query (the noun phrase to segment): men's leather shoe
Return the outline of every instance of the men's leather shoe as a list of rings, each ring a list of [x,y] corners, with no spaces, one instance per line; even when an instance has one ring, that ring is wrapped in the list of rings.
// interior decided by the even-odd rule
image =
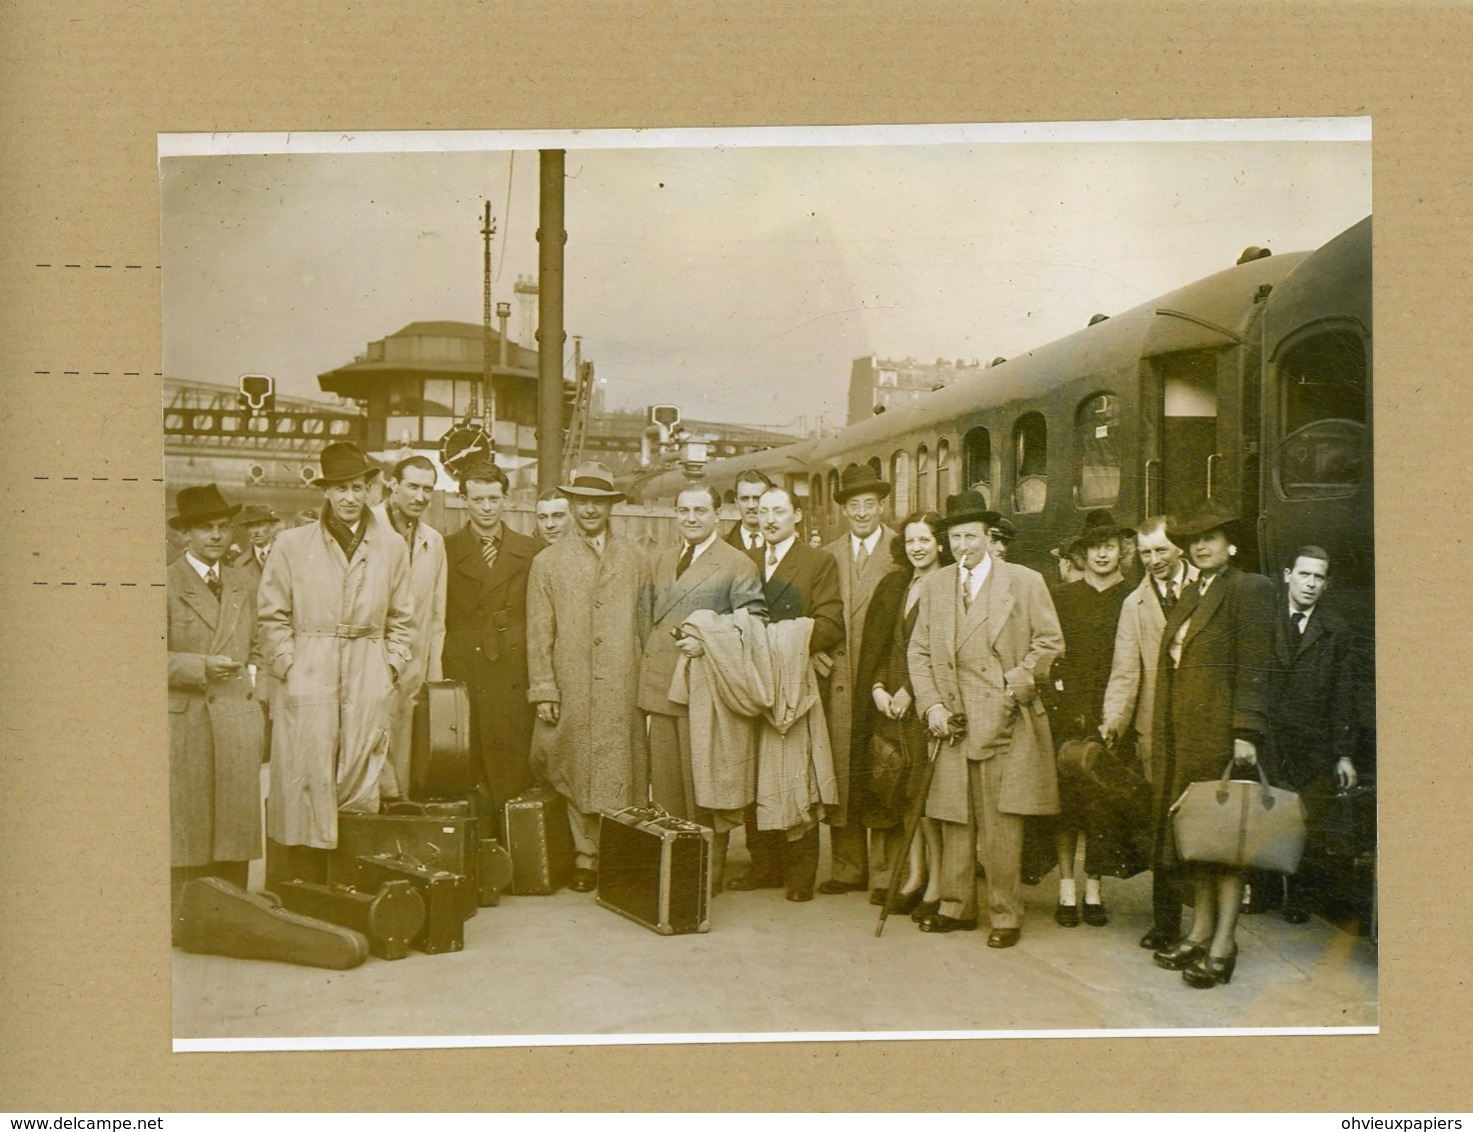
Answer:
[[[597,875],[594,870],[585,868],[575,869],[568,886],[573,892],[586,893],[594,891],[597,886]]]
[[[927,916],[920,921],[920,930],[929,933],[946,933],[956,931],[972,931],[977,929],[978,923],[977,918],[963,919],[954,918],[938,912]]]
[[[1098,927],[1105,926],[1108,922],[1108,915],[1103,903],[1093,903],[1086,901],[1083,907],[1083,920],[1088,925]]]
[[[940,900],[933,901],[922,901],[911,911],[911,919],[918,924],[929,916],[936,914],[939,910]]]
[[[1077,927],[1080,922],[1079,908],[1077,904],[1065,904],[1061,902],[1056,905],[1054,916],[1056,922],[1059,926],[1068,928]]]
[[[991,948],[1007,948],[1015,946],[1021,938],[1021,930],[1017,928],[996,928],[991,931],[987,939],[987,946]]]
[[[1307,910],[1294,906],[1286,905],[1281,911],[1281,916],[1286,922],[1297,925],[1308,923],[1312,916]]]
[[[728,882],[727,886],[730,890],[739,891],[750,891],[759,889],[784,887],[780,877],[773,877],[750,873],[750,872],[734,878]]]
[[[853,883],[830,879],[819,884],[817,891],[827,895],[835,895],[864,890],[867,886],[862,883]]]
[[[812,900],[814,895],[812,891],[805,890],[789,889],[786,894],[786,899],[791,902],[807,902]]]
[[[1170,949],[1176,941],[1176,936],[1161,928],[1153,927],[1139,939],[1139,947],[1154,951],[1164,951]]]

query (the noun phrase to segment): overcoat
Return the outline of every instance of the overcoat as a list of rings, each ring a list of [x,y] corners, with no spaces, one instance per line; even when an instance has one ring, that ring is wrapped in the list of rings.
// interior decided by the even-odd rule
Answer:
[[[410,659],[400,675],[394,693],[391,711],[391,744],[392,760],[400,790],[406,792],[412,739],[414,702],[425,682],[442,680],[442,651],[445,633],[446,559],[443,535],[423,521],[416,524],[410,559],[411,624]],[[372,508],[384,530],[393,531],[387,511],[388,503]]]
[[[1121,610],[1104,698],[1102,720],[1122,734],[1127,724],[1133,722],[1142,769],[1150,781],[1155,782],[1159,773],[1152,742],[1157,668],[1162,632],[1166,618],[1149,573],[1125,598]],[[1187,563],[1183,580],[1184,587],[1193,582],[1197,575],[1196,568]]]
[[[1339,614],[1318,604],[1300,634],[1288,619],[1288,597],[1281,593],[1275,622],[1274,645],[1276,667],[1270,711],[1276,761],[1287,784],[1302,792],[1331,777],[1339,758],[1355,759],[1360,695],[1372,695],[1364,664],[1367,649]]]
[[[650,571],[645,554],[632,542],[609,533],[601,556],[585,538],[571,533],[536,555],[530,570],[527,595],[529,703],[560,703],[560,720],[554,725],[535,720],[531,752],[531,770],[585,813],[621,809],[646,799],[648,779],[648,753],[643,718],[637,708],[639,657],[649,621]]]
[[[171,867],[201,866],[214,861],[245,861],[261,856],[260,780],[263,716],[244,666],[257,660],[253,647],[256,627],[254,586],[244,569],[221,565],[221,597],[217,600],[183,555],[168,567],[166,572],[170,781]],[[239,678],[207,681],[205,659],[212,655],[225,655],[243,665]]]
[[[718,539],[697,557],[679,578],[674,575],[684,546],[668,548],[658,555],[653,566],[653,595],[650,628],[646,634],[641,655],[638,706],[648,712],[672,715],[684,713],[685,707],[669,700],[668,691],[681,653],[671,630],[681,627],[692,613],[702,609],[718,614],[731,614],[743,609],[760,618],[767,617],[760,572],[747,554]]]
[[[270,757],[270,708],[277,695],[277,678],[272,674],[269,664],[253,659],[256,666],[254,694],[263,711],[264,721],[261,761],[265,762]],[[256,611],[258,590],[263,568],[256,556],[254,547],[249,545],[236,557],[234,565],[244,572],[249,581],[250,594],[249,602],[253,618]],[[260,641],[261,626],[257,621],[256,633],[257,638],[253,645],[253,652],[258,659],[264,657]]]
[[[1211,583],[1206,594],[1200,592],[1201,579],[1186,591],[1166,620],[1162,634],[1153,729],[1163,769],[1157,801],[1157,838],[1164,838],[1162,860],[1175,860],[1166,810],[1192,782],[1218,780],[1231,759],[1235,738],[1255,738],[1267,774],[1273,776],[1266,739],[1274,665],[1272,640],[1277,589],[1269,579],[1227,567]],[[1172,672],[1171,645],[1184,621],[1188,624],[1179,662]]]
[[[999,757],[1007,759],[997,808],[1002,812],[1024,815],[1057,813],[1058,805],[1057,774],[1051,734],[1037,688],[1064,647],[1055,610],[1043,577],[1029,568],[993,559],[988,577],[968,611],[962,606],[959,567],[951,565],[929,574],[921,584],[917,622],[909,644],[909,664],[917,712],[923,716],[932,705],[941,704],[951,713],[965,712],[968,730],[960,742],[941,744],[925,813],[940,820],[965,823],[968,816],[968,761]]]
[[[471,703],[473,734],[486,781],[496,804],[502,804],[530,787],[534,780],[528,763],[535,710],[528,701],[527,622],[527,590],[530,567],[541,548],[535,540],[504,527],[493,569],[486,566],[478,534],[468,525],[445,539],[448,570],[443,666],[445,677],[465,683]]]
[[[865,694],[873,705],[873,689],[878,683],[892,696],[903,689],[914,700],[914,691],[909,673],[908,647],[919,613],[918,602],[907,614],[904,605],[914,573],[900,568],[884,577],[876,588],[868,609],[856,680],[857,694]],[[856,750],[855,771],[856,790],[861,799],[863,821],[873,828],[888,828],[903,821],[903,807],[874,798],[866,789],[874,782],[875,768],[872,763],[872,746]],[[873,713],[869,733],[883,735],[902,747],[914,766],[925,757],[926,743],[924,723],[913,708],[903,721],[887,720]]]
[[[257,598],[263,650],[281,684],[272,711],[273,726],[268,835],[281,844],[331,848],[337,844],[337,811],[378,812],[379,782],[387,756],[394,681],[410,661],[413,616],[408,553],[404,539],[367,508],[364,535],[349,561],[322,521],[280,532],[267,559]]]
[[[844,613],[845,637],[832,651],[835,664],[830,683],[828,710],[831,744],[841,800],[825,817],[829,825],[842,826],[850,820],[849,802],[854,786],[854,769],[864,761],[864,751],[868,748],[874,711],[868,687],[859,686],[860,656],[867,616],[875,590],[882,579],[899,569],[889,553],[895,531],[881,524],[875,546],[861,570],[855,566],[852,537],[847,533],[824,548],[835,559]]]

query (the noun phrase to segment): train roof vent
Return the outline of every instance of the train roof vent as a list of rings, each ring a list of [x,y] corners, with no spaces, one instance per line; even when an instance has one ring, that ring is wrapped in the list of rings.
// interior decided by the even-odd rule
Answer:
[[[989,364],[989,368],[994,367],[1003,363],[1007,360],[1005,357],[999,356],[993,359]]]
[[[1095,313],[1089,320],[1088,325],[1092,326],[1104,321],[1108,320],[1110,316],[1102,313]]]
[[[1272,255],[1271,250],[1265,247],[1249,246],[1241,253],[1236,262],[1238,266],[1256,260],[1268,257]]]

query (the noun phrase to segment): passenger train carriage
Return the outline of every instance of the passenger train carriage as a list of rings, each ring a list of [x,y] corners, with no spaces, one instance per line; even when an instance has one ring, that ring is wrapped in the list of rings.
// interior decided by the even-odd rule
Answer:
[[[943,510],[947,495],[974,486],[1019,529],[1013,559],[1053,574],[1047,551],[1079,528],[1086,510],[1108,507],[1123,524],[1160,512],[1184,512],[1210,495],[1256,520],[1250,544],[1239,549],[1241,565],[1275,575],[1285,555],[1304,542],[1322,544],[1334,557],[1335,603],[1370,629],[1373,570],[1371,448],[1371,220],[1369,216],[1316,251],[1255,257],[1016,358],[1000,361],[922,398],[916,405],[890,410],[833,435],[709,464],[704,474],[731,502],[736,474],[754,466],[793,490],[803,504],[808,526],[834,538],[844,523],[833,495],[845,468],[867,462],[894,485],[887,507],[892,522],[917,507]],[[633,486],[635,500],[669,503],[686,476],[672,471]]]

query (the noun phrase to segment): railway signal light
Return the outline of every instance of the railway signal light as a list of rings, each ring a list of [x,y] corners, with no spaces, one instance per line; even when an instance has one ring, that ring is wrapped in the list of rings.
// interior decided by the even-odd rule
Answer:
[[[274,377],[262,374],[245,374],[238,379],[238,388],[242,405],[254,417],[269,414],[274,411]]]

